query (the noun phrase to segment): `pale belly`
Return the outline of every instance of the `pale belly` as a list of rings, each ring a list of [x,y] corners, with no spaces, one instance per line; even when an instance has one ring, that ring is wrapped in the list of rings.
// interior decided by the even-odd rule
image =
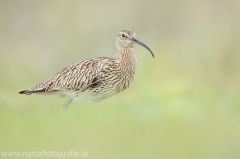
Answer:
[[[73,99],[75,100],[73,101],[89,101],[100,102],[117,94],[122,92],[128,88],[132,83],[134,78],[134,76],[128,76],[124,75],[118,78],[110,79],[106,78],[104,81],[100,82],[96,85],[90,87],[84,90],[77,90],[79,91],[71,90],[67,90],[59,92],[56,92],[56,95],[60,97],[64,97],[67,96]]]

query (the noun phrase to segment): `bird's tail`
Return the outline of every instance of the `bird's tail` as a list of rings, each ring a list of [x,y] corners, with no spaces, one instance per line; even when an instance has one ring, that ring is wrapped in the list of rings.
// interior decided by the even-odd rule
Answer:
[[[19,92],[19,94],[28,95],[30,95],[34,93],[39,93],[43,92],[44,94],[45,90],[46,89],[44,89],[40,90],[32,91],[26,90]]]

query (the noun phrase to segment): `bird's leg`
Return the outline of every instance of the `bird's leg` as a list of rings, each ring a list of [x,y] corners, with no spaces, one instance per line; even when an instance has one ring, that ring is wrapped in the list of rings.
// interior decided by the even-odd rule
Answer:
[[[102,105],[104,101],[104,100],[100,101],[95,101],[95,107],[98,107]]]
[[[71,98],[62,106],[63,110],[67,111],[65,110],[67,110],[67,106],[73,101],[73,98]]]

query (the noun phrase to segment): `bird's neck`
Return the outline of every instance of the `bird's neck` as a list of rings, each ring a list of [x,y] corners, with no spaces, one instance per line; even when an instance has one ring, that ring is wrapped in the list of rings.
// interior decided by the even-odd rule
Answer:
[[[117,45],[117,53],[116,58],[117,58],[121,61],[129,61],[129,60],[135,63],[136,61],[136,57],[134,53],[134,49],[133,46],[125,47],[121,46],[118,42],[116,45]]]
[[[121,70],[121,74],[122,82],[125,83],[123,88],[121,88],[121,92],[127,88],[131,85],[134,79],[136,73],[137,67],[137,61],[136,57],[134,53],[134,49],[133,46],[129,47],[124,47],[120,45],[119,46],[117,42],[117,49],[116,62],[117,62],[119,67]]]

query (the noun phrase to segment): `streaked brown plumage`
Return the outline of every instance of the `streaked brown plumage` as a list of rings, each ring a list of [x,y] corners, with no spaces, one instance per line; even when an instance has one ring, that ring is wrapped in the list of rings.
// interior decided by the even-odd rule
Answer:
[[[35,94],[45,94],[47,95],[54,94],[60,97],[64,97],[66,96],[71,97],[69,101],[63,105],[63,108],[67,108],[67,105],[74,101],[79,99],[83,99],[96,102],[100,102],[105,99],[124,91],[126,89],[132,84],[137,68],[137,60],[134,53],[133,44],[136,43],[141,45],[148,49],[154,58],[152,51],[143,43],[135,38],[135,33],[128,29],[124,29],[119,32],[117,36],[116,44],[117,48],[117,55],[114,57],[101,57],[88,59],[77,62],[65,68],[46,80],[33,87],[28,90],[23,91],[18,93],[26,95]]]

